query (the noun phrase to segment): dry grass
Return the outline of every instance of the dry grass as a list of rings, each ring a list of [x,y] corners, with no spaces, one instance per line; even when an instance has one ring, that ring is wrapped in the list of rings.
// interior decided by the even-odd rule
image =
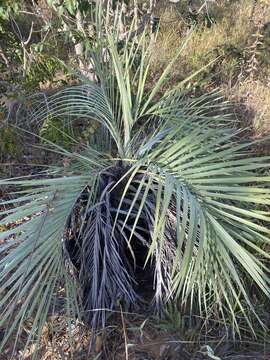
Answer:
[[[240,126],[250,127],[252,136],[261,137],[270,133],[270,63],[269,59],[270,47],[270,32],[267,26],[270,21],[270,0],[250,0],[226,1],[219,0],[209,5],[209,13],[214,21],[211,26],[207,28],[205,15],[201,14],[198,18],[196,28],[184,51],[175,65],[171,77],[167,80],[166,88],[170,88],[174,84],[188,76],[217,58],[217,61],[189,83],[189,86],[196,91],[206,91],[217,87],[223,89],[225,97],[232,101],[236,105]],[[187,4],[183,2],[169,6],[160,1],[157,13],[160,18],[160,31],[153,50],[152,77],[156,79],[161,71],[173,57],[192,25],[187,10]]]
[[[233,343],[227,340],[223,337],[217,337],[212,338],[206,334],[205,338],[200,341],[198,337],[190,340],[187,336],[182,335],[176,330],[168,330],[160,329],[157,323],[152,319],[145,319],[141,316],[124,315],[125,325],[125,337],[120,317],[113,326],[109,326],[98,336],[94,345],[94,351],[90,355],[88,351],[90,338],[91,334],[83,325],[77,322],[71,325],[70,335],[67,326],[67,322],[65,318],[61,316],[51,317],[44,327],[40,346],[29,345],[26,351],[19,350],[14,353],[14,360],[30,360],[32,355],[37,352],[37,360],[143,360],[204,360],[208,359],[233,360],[247,359],[256,360],[269,360],[270,352],[270,345],[268,341],[248,341],[241,343]],[[0,356],[0,360],[9,360],[13,345],[12,340],[5,350]],[[18,347],[24,348],[28,330],[27,323],[24,327],[24,333]]]
[[[247,80],[238,84],[229,95],[229,98],[233,99],[237,103],[242,103],[242,113],[240,119],[241,126],[245,128],[249,126],[252,136],[255,138],[261,138],[265,136],[270,134],[270,84],[266,84],[259,80],[246,79]]]
[[[190,73],[199,69],[218,56],[222,54],[222,46],[224,52],[229,48],[244,49],[252,32],[252,28],[249,21],[252,11],[252,1],[248,0],[244,0],[233,4],[225,9],[224,7],[217,8],[217,4],[212,16],[215,21],[209,29],[203,22],[198,24],[181,57],[175,67],[173,82],[178,77],[183,77]],[[180,14],[176,12],[174,7],[168,7],[161,13],[160,9],[161,23],[160,33],[154,49],[155,57],[155,70],[158,70],[170,61],[173,57],[176,51],[190,27],[187,19],[183,18]]]

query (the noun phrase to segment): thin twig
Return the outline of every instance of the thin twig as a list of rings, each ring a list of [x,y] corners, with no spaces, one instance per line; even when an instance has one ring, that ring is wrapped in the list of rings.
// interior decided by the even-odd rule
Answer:
[[[128,347],[127,336],[125,324],[122,308],[121,303],[120,305],[121,315],[121,319],[122,323],[124,336],[125,348],[125,359],[128,360],[129,356],[128,355]]]

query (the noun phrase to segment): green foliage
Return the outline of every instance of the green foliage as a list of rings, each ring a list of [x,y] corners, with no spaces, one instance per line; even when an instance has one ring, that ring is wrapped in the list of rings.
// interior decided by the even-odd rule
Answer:
[[[195,340],[199,330],[201,329],[202,323],[201,319],[198,317],[191,317],[188,313],[184,313],[179,311],[179,307],[176,302],[171,302],[167,304],[165,312],[163,317],[160,321],[159,326],[162,330],[169,331],[178,332],[180,336],[190,340]]]
[[[0,32],[3,32],[4,30],[3,25],[3,21],[4,21],[8,20],[10,13],[14,14],[18,13],[19,10],[22,4],[21,5],[21,1],[11,0],[2,0],[0,6]]]
[[[69,126],[63,124],[62,121],[52,117],[48,117],[40,130],[39,134],[42,138],[43,143],[44,142],[49,141],[58,145],[66,149],[70,149],[71,147],[71,137],[73,134],[72,128]]]
[[[13,64],[21,62],[22,50],[19,45],[15,35],[11,30],[8,22],[10,14],[14,15],[18,14],[21,5],[19,1],[3,1],[0,5],[0,32],[1,42],[0,46],[2,51],[4,50],[4,54],[8,61],[12,61]],[[5,62],[0,61],[0,68],[3,72],[7,71]]]
[[[64,149],[68,150],[72,150],[74,146],[78,145],[75,139],[79,140],[81,144],[88,144],[93,142],[93,138],[97,132],[99,127],[99,124],[93,120],[87,124],[82,125],[80,124],[73,124],[65,123],[60,119],[58,119],[49,115],[44,122],[40,130],[39,131],[39,135],[43,144],[47,144],[49,142],[57,145]]]
[[[42,84],[48,82],[52,83],[56,80],[56,76],[59,71],[63,72],[64,74],[68,72],[60,61],[56,58],[52,56],[43,55],[42,53],[36,53],[35,57],[35,61],[31,64],[26,74],[24,82],[24,87],[28,90],[33,90],[37,88]],[[39,52],[43,50],[39,48]],[[36,43],[35,46],[39,46]]]
[[[11,128],[7,126],[2,126],[4,127],[0,127],[0,140],[1,138],[0,145],[0,159],[4,160],[7,156],[11,156],[13,158],[17,156],[20,152],[18,141],[18,137],[15,131]]]
[[[62,1],[56,0],[47,0],[48,5],[54,8],[57,12],[59,16],[62,16],[64,13],[66,9],[70,15],[75,16],[77,10],[80,10],[85,16],[89,10],[93,8],[93,5],[91,5],[91,2],[84,0],[66,0]]]

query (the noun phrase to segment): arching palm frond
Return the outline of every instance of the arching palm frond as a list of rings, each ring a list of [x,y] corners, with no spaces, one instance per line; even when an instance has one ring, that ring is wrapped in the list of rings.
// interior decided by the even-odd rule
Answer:
[[[119,300],[129,307],[138,308],[148,306],[160,313],[168,300],[179,298],[182,306],[197,306],[202,315],[214,315],[225,322],[229,314],[234,332],[240,332],[237,314],[238,310],[251,327],[250,313],[257,314],[251,302],[246,279],[253,281],[262,292],[269,296],[269,284],[268,269],[265,262],[269,257],[264,245],[269,244],[269,230],[267,226],[270,218],[264,207],[270,204],[269,176],[263,175],[269,166],[269,157],[251,157],[249,150],[250,144],[237,143],[237,132],[229,128],[230,118],[217,112],[226,108],[216,92],[191,100],[177,89],[160,95],[164,83],[173,63],[169,64],[157,84],[151,90],[146,87],[149,70],[148,52],[145,35],[137,42],[128,43],[119,51],[111,36],[107,35],[108,60],[103,62],[95,55],[97,83],[88,83],[63,90],[51,97],[45,107],[37,110],[34,121],[41,122],[48,116],[56,116],[66,122],[71,122],[79,118],[90,122],[94,120],[100,124],[97,132],[81,152],[70,153],[55,146],[55,151],[61,152],[69,164],[52,168],[38,176],[0,181],[0,185],[16,187],[8,199],[1,202],[1,223],[10,224],[10,228],[0,234],[0,283],[1,289],[0,312],[0,327],[7,327],[1,348],[16,330],[18,338],[27,318],[34,318],[28,341],[39,339],[48,314],[55,309],[60,290],[65,289],[66,312],[69,317],[80,317],[95,329],[106,324],[107,313],[115,308]]]

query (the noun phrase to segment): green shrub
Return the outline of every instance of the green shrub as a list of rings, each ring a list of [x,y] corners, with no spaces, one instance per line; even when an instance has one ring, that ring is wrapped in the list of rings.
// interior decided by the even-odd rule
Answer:
[[[20,152],[20,148],[18,142],[18,136],[15,130],[7,126],[4,126],[0,128],[0,157],[1,161],[10,157],[12,158],[16,158],[19,154]]]

